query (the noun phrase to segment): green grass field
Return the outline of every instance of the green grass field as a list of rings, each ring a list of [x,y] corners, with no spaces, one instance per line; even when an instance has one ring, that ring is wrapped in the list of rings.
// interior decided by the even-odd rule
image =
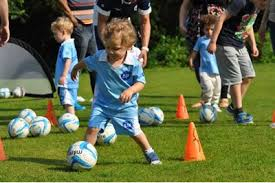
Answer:
[[[82,125],[77,132],[70,134],[61,133],[57,127],[53,127],[51,133],[45,137],[30,137],[23,139],[9,139],[7,131],[7,124],[13,118],[24,108],[31,108],[39,115],[44,115],[46,111],[47,99],[35,99],[26,97],[22,99],[0,99],[0,135],[3,140],[8,160],[0,162],[0,181],[18,181],[22,182],[45,181],[64,181],[68,182],[85,181],[94,181],[98,182],[105,181],[170,181],[215,181],[219,182],[226,181],[274,181],[275,167],[275,130],[269,127],[272,117],[272,113],[275,108],[275,98],[274,94],[275,80],[274,64],[257,64],[255,67],[257,75],[244,101],[244,109],[254,115],[255,126],[237,126],[224,111],[218,115],[218,120],[213,124],[203,124],[198,121],[198,110],[191,109],[191,105],[199,100],[200,90],[193,73],[187,68],[146,69],[147,85],[141,93],[139,102],[140,106],[158,106],[164,111],[165,121],[161,126],[143,128],[152,145],[157,152],[163,163],[161,166],[151,166],[147,164],[141,151],[131,138],[124,136],[119,136],[115,144],[108,146],[96,146],[99,156],[97,164],[91,171],[77,172],[70,170],[66,163],[66,151],[72,143],[83,139],[90,113],[90,102],[83,102],[88,109],[77,113]],[[193,162],[186,162],[182,160],[185,145],[188,131],[188,125],[190,121],[194,121],[207,161]],[[184,96],[190,118],[189,120],[179,120],[175,119],[177,101],[180,94]],[[90,87],[87,74],[82,73],[80,95],[87,99],[91,97]],[[55,113],[58,117],[65,112],[59,105],[58,98],[54,97]]]

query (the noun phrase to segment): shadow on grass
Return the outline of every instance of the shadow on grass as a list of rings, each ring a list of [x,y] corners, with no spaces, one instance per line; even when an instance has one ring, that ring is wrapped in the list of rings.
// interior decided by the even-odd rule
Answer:
[[[52,165],[65,166],[67,165],[65,160],[53,159],[42,158],[28,157],[11,157],[13,156],[9,157],[9,161],[27,162],[37,163],[39,164]]]
[[[178,99],[179,96],[177,95],[169,95],[171,96],[167,95],[152,95],[142,94],[144,95],[140,95],[140,97],[149,98],[162,98],[160,99],[169,98],[173,98]],[[184,96],[184,98],[201,98],[198,96]]]

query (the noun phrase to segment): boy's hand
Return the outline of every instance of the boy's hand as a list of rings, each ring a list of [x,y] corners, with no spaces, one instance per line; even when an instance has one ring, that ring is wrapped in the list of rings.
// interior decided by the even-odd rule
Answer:
[[[75,67],[74,67],[71,73],[71,79],[74,81],[77,79],[78,71]]]
[[[129,88],[125,90],[121,93],[120,97],[120,101],[123,103],[126,103],[130,101],[132,97],[132,96],[134,93],[132,89],[130,88]]]
[[[259,55],[259,51],[257,47],[252,47],[251,52],[251,56],[254,57],[258,57]]]
[[[59,80],[59,84],[62,85],[64,85],[66,81],[66,76],[64,76],[62,75]]]
[[[209,53],[214,54],[215,53],[217,48],[216,43],[214,43],[210,41],[210,42],[207,49]]]

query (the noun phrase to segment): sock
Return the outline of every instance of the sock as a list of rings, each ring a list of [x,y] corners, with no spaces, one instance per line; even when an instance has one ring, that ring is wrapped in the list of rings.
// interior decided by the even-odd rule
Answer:
[[[145,154],[149,154],[155,151],[151,148],[153,147],[151,147],[145,150]]]
[[[235,109],[235,114],[239,114],[239,113],[243,112],[243,108],[242,107],[240,108]]]

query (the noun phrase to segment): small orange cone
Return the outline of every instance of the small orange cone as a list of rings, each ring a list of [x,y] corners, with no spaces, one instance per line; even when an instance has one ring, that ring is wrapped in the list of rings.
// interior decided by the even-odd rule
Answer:
[[[189,114],[188,114],[185,102],[183,95],[180,95],[178,101],[176,114],[176,118],[179,119],[189,119]]]
[[[53,126],[57,126],[58,124],[58,122],[55,114],[54,109],[52,102],[51,98],[50,100],[49,98],[47,108],[47,114],[46,112],[45,117],[49,119],[49,120]]]
[[[0,161],[7,160],[7,158],[4,151],[4,146],[2,141],[0,137]]]
[[[270,128],[275,128],[275,111],[273,111],[272,118],[272,122],[270,126],[272,127]]]
[[[195,124],[192,122],[190,122],[188,132],[187,142],[185,147],[185,151],[184,160],[187,161],[201,161],[206,159],[200,142],[196,129]]]

